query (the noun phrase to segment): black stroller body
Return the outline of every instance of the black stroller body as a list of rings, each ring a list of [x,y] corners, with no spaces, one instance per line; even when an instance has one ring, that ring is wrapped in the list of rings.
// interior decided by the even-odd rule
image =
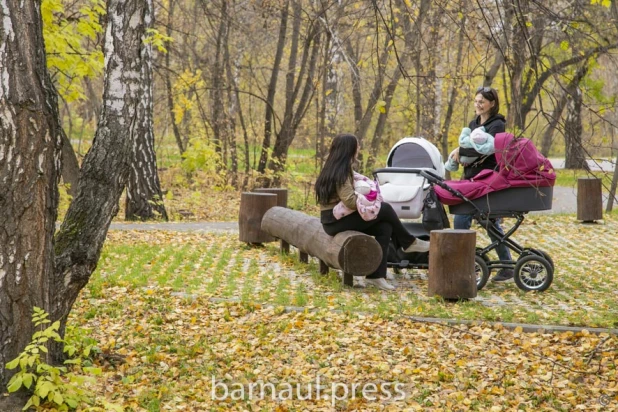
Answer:
[[[433,185],[438,185],[463,200],[463,203],[448,207],[451,214],[470,215],[496,239],[486,246],[476,248],[475,267],[478,291],[486,285],[492,271],[502,269],[513,269],[515,282],[520,289],[527,291],[535,290],[540,291],[546,290],[553,282],[554,264],[550,256],[542,250],[524,247],[515,241],[512,236],[522,224],[528,211],[550,210],[552,206],[553,187],[519,187],[497,191],[473,200],[468,199],[445,183],[442,160],[436,147],[425,140],[418,138],[404,138],[392,149],[387,161],[388,168],[376,169],[373,173],[381,187],[386,186],[387,190],[383,192],[384,200],[392,204],[400,219],[421,217],[423,207],[410,213],[411,207],[394,201],[392,182],[412,182],[418,189],[410,189],[402,185],[401,190],[416,193],[424,199]],[[391,244],[387,266],[397,271],[401,269],[428,269],[428,253],[404,253],[399,245]],[[420,221],[401,221],[412,235],[429,241],[430,233]],[[504,261],[490,259],[490,253],[503,244],[518,256],[516,260]],[[503,235],[495,224],[497,218],[512,218],[505,222],[514,222],[510,228],[504,228]],[[433,161],[422,160],[418,162],[410,161],[420,159],[422,150],[428,151],[427,157]],[[422,205],[422,201],[416,200],[412,203]],[[414,164],[423,164],[425,167],[414,167]],[[403,162],[410,167],[403,167]]]

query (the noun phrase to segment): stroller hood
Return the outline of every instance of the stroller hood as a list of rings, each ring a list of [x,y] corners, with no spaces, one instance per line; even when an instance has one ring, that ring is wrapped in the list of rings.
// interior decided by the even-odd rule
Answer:
[[[554,169],[549,160],[540,153],[529,139],[523,138],[515,138],[511,133],[498,133],[495,137],[495,154],[498,165],[498,170],[483,170],[470,180],[450,181],[444,182],[450,187],[458,191],[464,196],[470,200],[478,198],[492,192],[513,187],[550,187],[554,185],[556,177]],[[436,186],[436,193],[441,201],[447,205],[454,205],[464,202],[463,198],[459,197],[443,188]]]
[[[406,137],[399,140],[391,149],[387,158],[387,167],[415,168],[416,169],[433,169],[434,173],[441,177],[444,177],[445,171],[441,153],[436,146],[424,138],[418,137]]]

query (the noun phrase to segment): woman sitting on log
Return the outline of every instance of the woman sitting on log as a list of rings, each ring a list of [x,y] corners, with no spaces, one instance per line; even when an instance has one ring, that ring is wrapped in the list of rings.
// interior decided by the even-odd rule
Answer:
[[[332,211],[340,201],[349,209],[357,211],[357,196],[354,189],[354,177],[353,164],[357,159],[360,148],[357,138],[351,134],[340,134],[333,139],[329,153],[322,170],[316,181],[315,188],[317,201],[321,209],[321,222],[325,232],[330,236],[334,236],[338,233],[348,230],[358,231],[374,237],[382,249],[382,260],[377,270],[373,273],[367,276],[367,283],[383,290],[392,290],[396,289],[386,279],[388,250],[390,239],[396,240],[397,244],[402,245],[405,253],[429,251],[429,242],[416,238],[407,231],[390,205],[383,201],[375,219],[366,220],[357,212],[349,214],[338,219]]]

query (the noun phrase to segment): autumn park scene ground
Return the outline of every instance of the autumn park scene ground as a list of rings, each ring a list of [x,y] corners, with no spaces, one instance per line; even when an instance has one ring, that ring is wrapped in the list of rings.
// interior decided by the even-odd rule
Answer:
[[[618,411],[618,196],[618,75],[618,2],[607,0],[564,1],[320,0],[2,0],[0,24],[0,411],[290,411]],[[429,291],[429,269],[388,269],[387,291],[364,279],[332,268],[292,244],[286,253],[278,243],[241,240],[242,195],[261,189],[286,189],[288,212],[310,216],[322,232],[315,188],[335,137],[344,132],[356,146],[343,163],[366,175],[387,165],[390,150],[405,137],[423,137],[437,154],[430,169],[437,171],[464,151],[473,134],[489,144],[461,168],[444,173],[446,181],[461,180],[462,169],[483,164],[483,172],[517,175],[514,164],[500,163],[499,141],[526,142],[537,160],[527,172],[544,176],[543,189],[554,187],[553,210],[528,210],[513,238],[554,272],[547,290],[523,291],[513,282],[489,282],[471,298],[448,299]],[[469,249],[491,243],[485,229],[475,222]],[[580,218],[579,211],[599,202],[598,217]],[[472,270],[464,275],[475,292]],[[490,118],[501,128],[490,133]]]

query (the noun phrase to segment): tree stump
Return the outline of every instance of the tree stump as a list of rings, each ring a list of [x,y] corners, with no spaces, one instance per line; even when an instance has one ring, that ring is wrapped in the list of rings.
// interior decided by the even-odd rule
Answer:
[[[433,230],[430,236],[429,268],[428,277],[428,295],[433,296],[437,295],[449,300],[474,298],[477,294],[477,290],[475,270],[475,256],[476,232],[471,230]]]
[[[276,241],[274,237],[261,230],[261,225],[262,219],[267,210],[275,206],[277,202],[277,197],[275,194],[265,193],[243,192],[241,195],[241,199],[239,213],[239,237],[240,241],[248,243],[257,244]]]
[[[590,223],[603,218],[602,201],[602,187],[601,180],[597,178],[578,178],[577,201],[577,219],[583,221],[583,223]]]
[[[277,195],[277,202],[276,206],[283,207],[287,207],[288,199],[288,190],[285,188],[255,188],[252,192],[261,193],[269,193]]]

